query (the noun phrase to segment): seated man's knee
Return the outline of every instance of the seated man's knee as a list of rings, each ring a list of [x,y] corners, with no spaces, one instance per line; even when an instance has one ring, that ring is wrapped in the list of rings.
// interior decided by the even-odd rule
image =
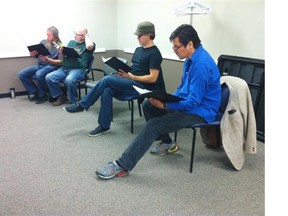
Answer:
[[[76,83],[76,79],[75,81],[72,76],[67,76],[65,79],[65,85],[68,86],[72,85]]]
[[[20,77],[20,79],[24,77],[22,72],[19,72],[17,75],[19,79]]]
[[[46,82],[52,81],[51,80],[52,75],[53,77],[53,73],[50,73],[46,75],[45,78]]]
[[[39,79],[47,77],[41,72],[41,71],[37,71],[35,74],[36,78]]]

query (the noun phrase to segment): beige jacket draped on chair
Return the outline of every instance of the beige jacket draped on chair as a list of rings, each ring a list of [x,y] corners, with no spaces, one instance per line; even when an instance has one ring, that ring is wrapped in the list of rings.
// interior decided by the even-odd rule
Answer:
[[[223,116],[220,127],[221,128],[222,144],[225,151],[228,157],[235,169],[240,170],[242,169],[245,159],[245,153],[253,154],[257,153],[257,144],[256,123],[252,100],[248,85],[245,80],[237,77],[231,76],[221,76],[221,83],[225,82],[228,86],[230,91],[230,95],[227,107]]]

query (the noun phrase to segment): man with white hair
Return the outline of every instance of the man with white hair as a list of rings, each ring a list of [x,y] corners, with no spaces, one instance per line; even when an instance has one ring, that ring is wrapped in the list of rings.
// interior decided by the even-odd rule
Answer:
[[[54,60],[57,61],[61,61],[62,65],[58,70],[54,71],[46,76],[46,80],[50,93],[50,95],[53,101],[52,104],[54,106],[58,106],[63,104],[69,101],[72,103],[78,102],[77,91],[77,82],[85,79],[85,71],[92,56],[95,49],[95,43],[90,40],[87,28],[83,27],[74,31],[75,35],[75,40],[71,40],[66,47],[74,48],[76,52],[81,56],[79,57],[68,57],[63,54],[63,46],[58,49],[60,60]],[[67,91],[68,98],[66,96],[62,91],[59,85],[60,81],[64,81]]]

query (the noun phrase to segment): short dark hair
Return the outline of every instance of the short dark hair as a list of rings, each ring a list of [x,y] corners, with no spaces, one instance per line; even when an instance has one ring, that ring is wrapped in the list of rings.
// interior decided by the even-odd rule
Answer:
[[[156,34],[155,33],[151,33],[150,35],[150,39],[153,40],[155,39]]]
[[[185,46],[190,42],[188,41],[192,41],[195,49],[199,48],[198,47],[201,43],[201,41],[196,30],[194,29],[192,25],[186,24],[182,24],[174,30],[171,34],[169,38],[170,42],[173,40],[178,37],[179,38],[179,42]]]

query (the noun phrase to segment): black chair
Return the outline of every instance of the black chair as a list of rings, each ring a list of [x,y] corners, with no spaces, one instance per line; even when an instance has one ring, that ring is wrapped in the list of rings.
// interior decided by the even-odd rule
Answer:
[[[94,56],[92,55],[88,63],[88,66],[86,70],[85,71],[85,79],[77,82],[78,93],[79,101],[81,98],[81,89],[84,88],[85,90],[85,94],[87,94],[87,88],[86,84],[90,78],[89,77],[89,73],[91,73],[93,69]]]
[[[191,151],[190,168],[190,173],[192,173],[193,167],[194,155],[196,136],[197,128],[219,127],[220,127],[221,120],[224,113],[226,109],[228,102],[230,94],[229,88],[228,87],[226,83],[222,83],[221,88],[221,105],[220,105],[218,114],[215,121],[208,123],[200,123],[191,125],[185,128],[190,128],[193,130],[192,145]],[[176,130],[174,139],[176,143],[177,137],[177,132]]]
[[[118,95],[120,96],[115,96],[114,98],[120,101],[128,101],[128,106],[130,111],[131,117],[130,130],[132,134],[134,131],[134,100],[136,100],[138,105],[139,115],[142,116],[141,105],[144,100],[144,98],[139,95],[140,96],[132,96],[122,95]],[[113,116],[112,117],[113,119]]]
[[[140,96],[130,96],[122,95],[120,96],[115,96],[114,98],[120,101],[128,101],[128,105],[131,115],[131,123],[130,130],[132,134],[134,131],[134,100],[136,100],[138,105],[139,115],[142,116],[141,105],[144,99]],[[95,68],[91,68],[92,74],[92,80],[88,80],[86,83],[86,87],[91,88],[92,88],[100,81],[95,79],[94,71],[99,72],[103,74],[103,76],[112,75],[117,73],[114,69],[105,64],[104,65],[104,69]],[[118,59],[127,64],[127,60],[123,58],[118,58]],[[111,121],[113,121],[113,110],[112,112],[112,116]]]
[[[93,88],[99,81],[100,80],[95,80],[95,76],[94,71],[99,72],[104,76],[116,74],[117,72],[112,68],[105,64],[104,65],[104,69],[96,68],[92,68],[92,67],[90,68],[91,72],[91,79],[87,79],[85,84],[87,88]],[[127,63],[127,60],[123,58],[117,58],[120,60],[124,62],[125,63]],[[87,95],[87,92],[86,93]]]
[[[134,101],[136,100],[138,105],[139,115],[142,116],[141,105],[145,98],[143,96],[139,95],[140,96],[136,96],[118,95],[120,96],[115,96],[114,98],[120,101],[128,101],[129,107],[129,108],[131,111],[131,133],[135,132],[134,131]],[[164,80],[162,70],[161,68],[160,70],[158,82],[158,85],[161,91],[167,92],[166,91],[166,89]]]

